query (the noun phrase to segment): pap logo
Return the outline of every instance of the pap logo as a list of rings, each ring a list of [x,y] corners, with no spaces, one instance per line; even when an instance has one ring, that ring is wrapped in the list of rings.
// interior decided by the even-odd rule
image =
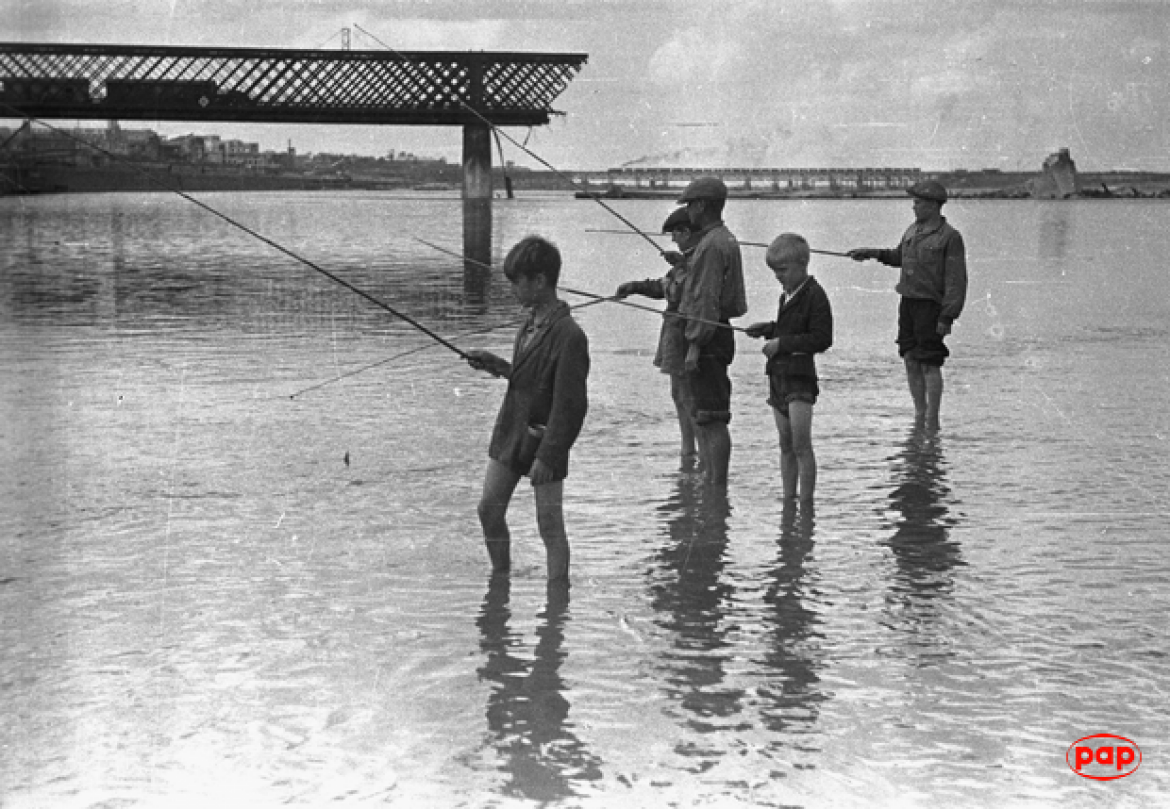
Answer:
[[[1137,744],[1127,738],[1111,734],[1098,734],[1080,739],[1071,745],[1066,753],[1066,761],[1071,769],[1080,776],[1095,780],[1105,781],[1119,779],[1130,775],[1138,769],[1142,760],[1142,753]]]

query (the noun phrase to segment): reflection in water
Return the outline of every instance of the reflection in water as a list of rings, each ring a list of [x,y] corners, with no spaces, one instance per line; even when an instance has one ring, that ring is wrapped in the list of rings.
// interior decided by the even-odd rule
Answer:
[[[762,614],[768,628],[769,641],[764,659],[771,675],[757,693],[769,703],[760,710],[765,726],[774,731],[805,730],[817,720],[820,705],[827,697],[820,689],[818,672],[824,665],[818,627],[822,618],[807,605],[815,580],[805,567],[814,549],[815,518],[811,508],[798,509],[789,505],[783,512],[777,558],[764,599],[769,608]]]
[[[1061,204],[1041,206],[1038,239],[1038,252],[1041,260],[1063,262],[1068,254],[1072,213],[1069,206]]]
[[[490,199],[469,199],[463,200],[463,227],[464,289],[470,304],[482,304],[489,299],[491,278],[491,258],[492,236],[492,203]]]
[[[477,621],[486,662],[478,669],[479,677],[494,684],[486,708],[487,725],[503,761],[501,767],[508,777],[503,789],[507,795],[546,802],[574,795],[573,781],[601,779],[600,762],[568,728],[569,703],[565,695],[568,690],[558,671],[567,654],[562,650],[569,603],[569,588],[560,584],[548,584],[546,609],[540,615],[534,659],[530,663],[517,654],[520,640],[510,628],[510,580],[506,577],[492,577]]]
[[[673,648],[665,652],[658,663],[664,668],[663,688],[689,714],[683,718],[687,729],[703,734],[731,728],[720,721],[740,713],[744,690],[724,687],[725,668],[732,655],[725,618],[734,590],[722,577],[727,550],[730,507],[725,490],[705,486],[691,476],[682,475],[670,499],[657,509],[664,519],[668,542],[654,554],[649,575],[652,607],[659,613],[655,623],[673,632]],[[698,771],[707,770],[727,751],[723,745],[709,745],[704,749],[690,742],[676,752],[699,759]]]
[[[940,436],[915,428],[910,433],[899,454],[894,457],[895,485],[890,495],[891,508],[897,513],[893,533],[888,542],[896,564],[895,580],[890,585],[889,602],[899,626],[912,632],[924,632],[937,619],[942,600],[952,595],[954,587],[953,568],[967,564],[961,559],[961,547],[948,536],[956,521],[950,514],[948,503],[951,492],[946,476],[946,466]],[[921,647],[938,645],[929,636],[915,639],[914,644]]]
[[[469,326],[490,327],[516,318],[516,306],[509,286],[493,282],[492,271],[429,251],[407,255],[397,249],[353,249],[360,242],[346,237],[347,229],[369,214],[356,215],[348,204],[324,203],[309,222],[295,208],[244,195],[216,199],[211,207],[304,259],[298,260],[167,193],[105,197],[77,195],[66,204],[23,207],[0,226],[10,249],[0,260],[0,311],[26,322],[41,321],[107,325],[96,310],[111,316],[113,325],[133,329],[187,328],[196,321],[214,320],[228,327],[281,334],[325,329],[332,334],[359,333],[368,330],[413,332],[407,325],[313,270],[305,260],[437,330],[449,334]],[[490,264],[491,210],[482,206],[470,211],[477,260]],[[419,207],[432,215],[459,202]],[[104,292],[109,302],[94,300]]]

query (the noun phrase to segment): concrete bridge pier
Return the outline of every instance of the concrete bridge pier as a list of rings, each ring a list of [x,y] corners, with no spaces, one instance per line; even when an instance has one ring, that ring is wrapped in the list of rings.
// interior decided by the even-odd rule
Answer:
[[[491,272],[485,265],[491,265],[492,220],[491,129],[487,124],[466,124],[463,128],[463,177],[462,192],[463,214],[464,279],[466,291],[475,298],[485,298],[490,285]]]

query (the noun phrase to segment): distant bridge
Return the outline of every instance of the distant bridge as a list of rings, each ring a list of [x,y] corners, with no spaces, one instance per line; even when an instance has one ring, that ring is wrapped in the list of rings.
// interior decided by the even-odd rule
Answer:
[[[484,237],[477,234],[468,244],[468,230],[486,227],[490,243],[491,127],[546,125],[555,112],[550,106],[588,59],[584,53],[340,51],[13,43],[0,43],[0,118],[152,120],[335,124],[452,125],[463,126],[463,198],[469,203],[482,203],[472,215],[465,204],[465,245],[482,257]]]
[[[721,177],[732,192],[775,192],[826,189],[837,191],[854,190],[858,191],[906,188],[924,178],[920,168],[754,168],[622,167],[588,175],[585,179],[589,184],[627,188],[657,190],[664,192],[683,188],[696,177],[715,176]]]

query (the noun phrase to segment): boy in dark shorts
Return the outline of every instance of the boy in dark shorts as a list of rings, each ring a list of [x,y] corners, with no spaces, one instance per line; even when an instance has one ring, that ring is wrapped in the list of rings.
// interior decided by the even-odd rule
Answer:
[[[722,219],[728,192],[725,183],[717,177],[700,177],[691,182],[680,197],[696,235],[697,243],[688,261],[688,277],[678,311],[688,319],[683,332],[688,346],[684,366],[693,411],[701,470],[705,479],[719,488],[727,485],[732,444],[728,425],[731,418],[731,383],[728,370],[735,354],[735,342],[730,320],[748,312],[739,244]]]
[[[766,261],[783,288],[776,321],[753,324],[746,329],[747,336],[767,339],[763,352],[768,358],[766,369],[769,380],[769,398],[779,435],[781,477],[785,504],[799,499],[801,505],[812,506],[817,471],[812,442],[813,407],[820,392],[814,355],[832,347],[833,323],[831,308],[826,292],[808,272],[810,250],[807,241],[796,233],[783,233],[772,242],[766,253]]]
[[[860,248],[849,251],[848,255],[855,260],[875,259],[884,264],[902,268],[896,290],[902,296],[899,308],[897,344],[905,365],[908,384],[916,412],[916,423],[933,431],[938,430],[943,381],[941,368],[949,352],[943,341],[963,309],[967,287],[965,248],[962,237],[940,213],[948,197],[946,189],[937,181],[925,180],[906,189],[913,198],[915,221],[905,232],[898,247],[891,249]]]
[[[568,581],[570,550],[563,517],[563,483],[568,474],[570,451],[580,432],[587,410],[587,379],[590,365],[587,338],[556,293],[562,261],[557,247],[540,236],[528,236],[515,245],[505,258],[503,269],[520,304],[531,312],[516,337],[512,362],[482,350],[467,351],[469,365],[508,379],[508,386],[489,444],[489,461],[478,511],[494,575],[507,573],[511,567],[510,534],[505,515],[520,477],[529,476],[533,487],[539,531],[547,550],[547,572],[549,581]]]

